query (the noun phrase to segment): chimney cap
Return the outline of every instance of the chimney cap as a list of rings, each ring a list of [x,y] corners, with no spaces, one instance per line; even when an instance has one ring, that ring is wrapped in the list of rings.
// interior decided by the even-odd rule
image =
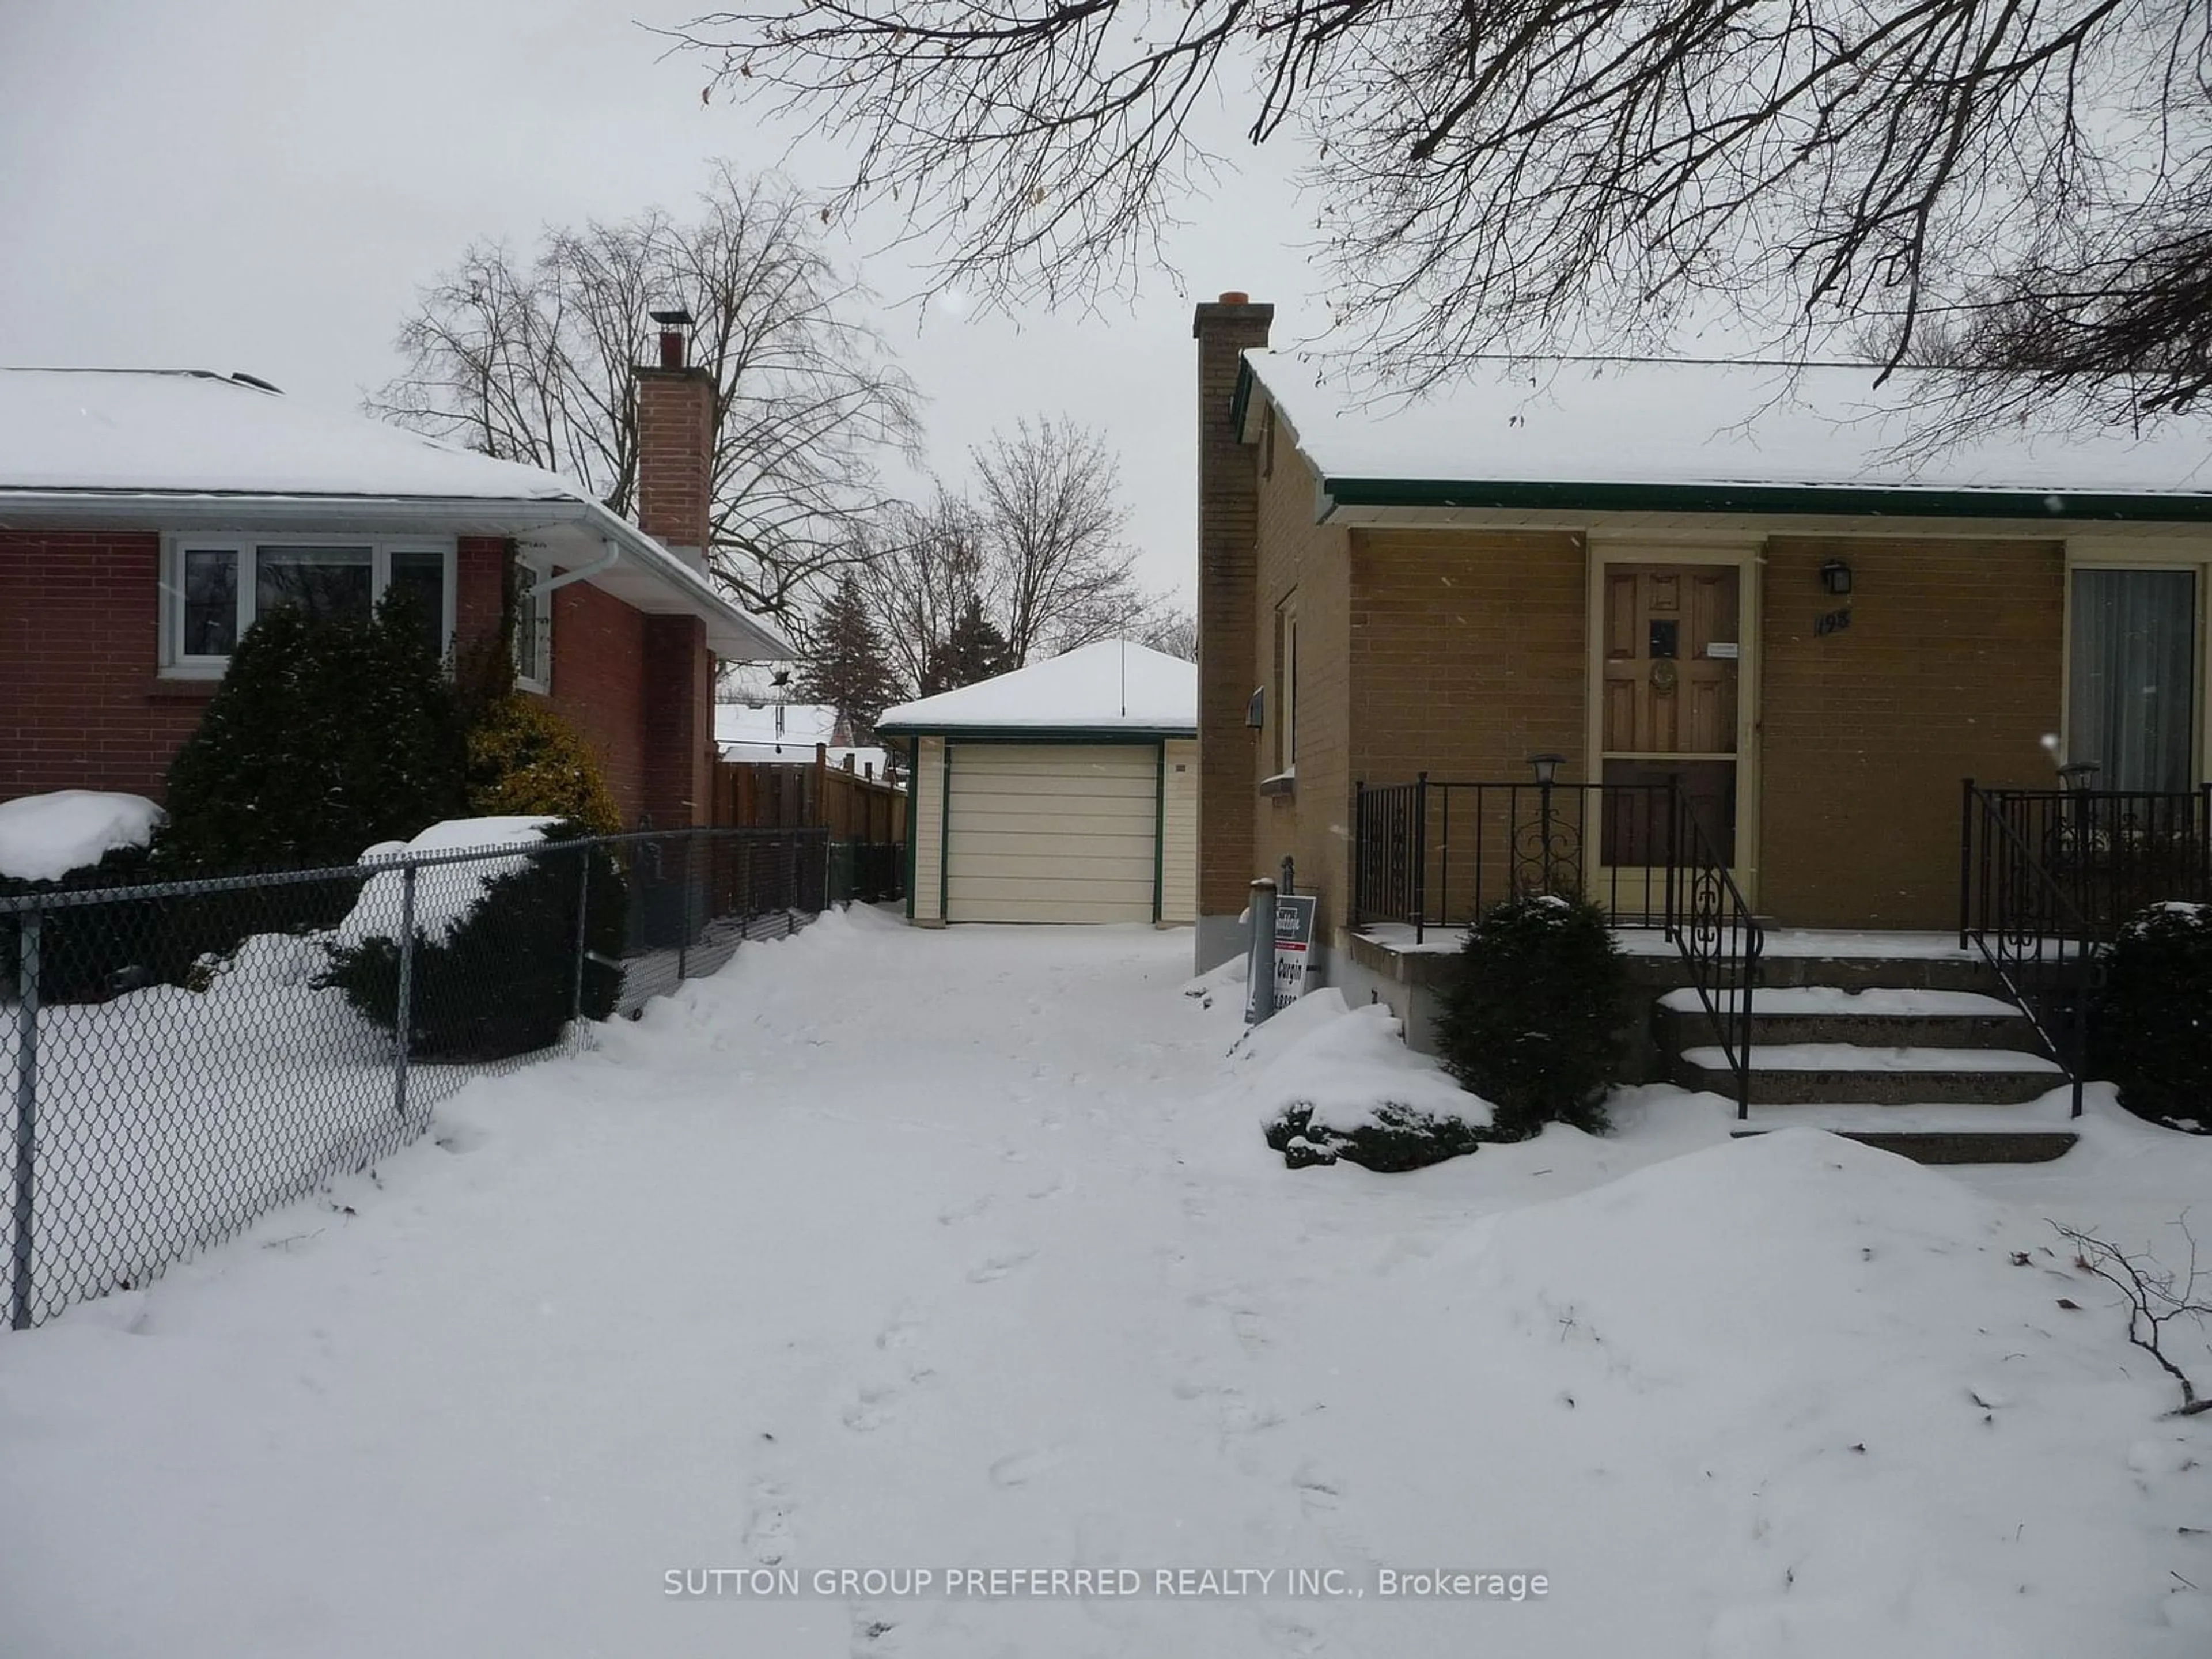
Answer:
[[[1242,306],[1251,303],[1249,292],[1239,290],[1231,290],[1219,293],[1218,303],[1224,305]]]
[[[691,325],[696,321],[687,309],[679,306],[672,308],[654,310],[648,313],[652,320],[665,326],[673,327]]]

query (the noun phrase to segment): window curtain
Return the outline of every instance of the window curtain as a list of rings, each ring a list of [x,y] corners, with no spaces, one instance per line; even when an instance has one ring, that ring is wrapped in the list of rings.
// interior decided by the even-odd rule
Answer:
[[[2190,790],[2195,783],[2192,750],[2196,642],[2196,575],[2189,571],[2077,568],[2073,574],[2072,650],[2069,760],[2100,767],[2090,785],[2097,789],[2172,792]]]

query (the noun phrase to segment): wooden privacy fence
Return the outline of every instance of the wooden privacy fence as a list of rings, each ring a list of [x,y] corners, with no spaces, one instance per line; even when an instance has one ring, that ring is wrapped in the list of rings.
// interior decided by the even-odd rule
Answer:
[[[830,766],[826,745],[817,744],[812,760],[789,762],[717,762],[715,769],[715,823],[748,828],[826,828],[832,841],[872,847],[905,845],[908,799],[905,790],[854,769],[850,757],[842,767]]]

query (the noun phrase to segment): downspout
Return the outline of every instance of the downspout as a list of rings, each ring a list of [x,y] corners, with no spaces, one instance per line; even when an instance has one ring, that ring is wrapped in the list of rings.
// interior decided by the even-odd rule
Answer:
[[[544,577],[533,585],[526,597],[534,599],[543,597],[574,583],[589,579],[605,572],[620,561],[620,549],[611,538],[602,541],[603,553],[600,558],[572,568],[559,575]]]

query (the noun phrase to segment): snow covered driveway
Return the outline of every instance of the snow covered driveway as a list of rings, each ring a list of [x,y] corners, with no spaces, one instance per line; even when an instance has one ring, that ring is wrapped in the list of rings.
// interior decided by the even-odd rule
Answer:
[[[0,1654],[46,1656],[864,1656],[1278,1655],[2146,1656],[2202,1658],[2212,1552],[2184,1526],[2212,1527],[2212,1417],[2160,1420],[2172,1391],[2121,1345],[2106,1302],[2043,1250],[2048,1229],[1939,1175],[1810,1133],[1729,1146],[1708,1103],[1636,1106],[1616,1140],[1558,1133],[1407,1176],[1282,1169],[1233,1086],[1234,1011],[1182,998],[1188,935],[1115,929],[910,931],[858,912],[763,947],[605,1036],[599,1053],[476,1086],[442,1110],[434,1138],[156,1284],[0,1341]],[[945,1595],[952,1569],[1135,1569],[1134,1597]],[[1383,1597],[1384,1569],[1544,1573],[1545,1596]],[[814,1591],[818,1571],[930,1569],[928,1595]],[[799,1595],[740,1594],[753,1568],[789,1570]],[[1288,1595],[1294,1569],[1348,1593]]]

